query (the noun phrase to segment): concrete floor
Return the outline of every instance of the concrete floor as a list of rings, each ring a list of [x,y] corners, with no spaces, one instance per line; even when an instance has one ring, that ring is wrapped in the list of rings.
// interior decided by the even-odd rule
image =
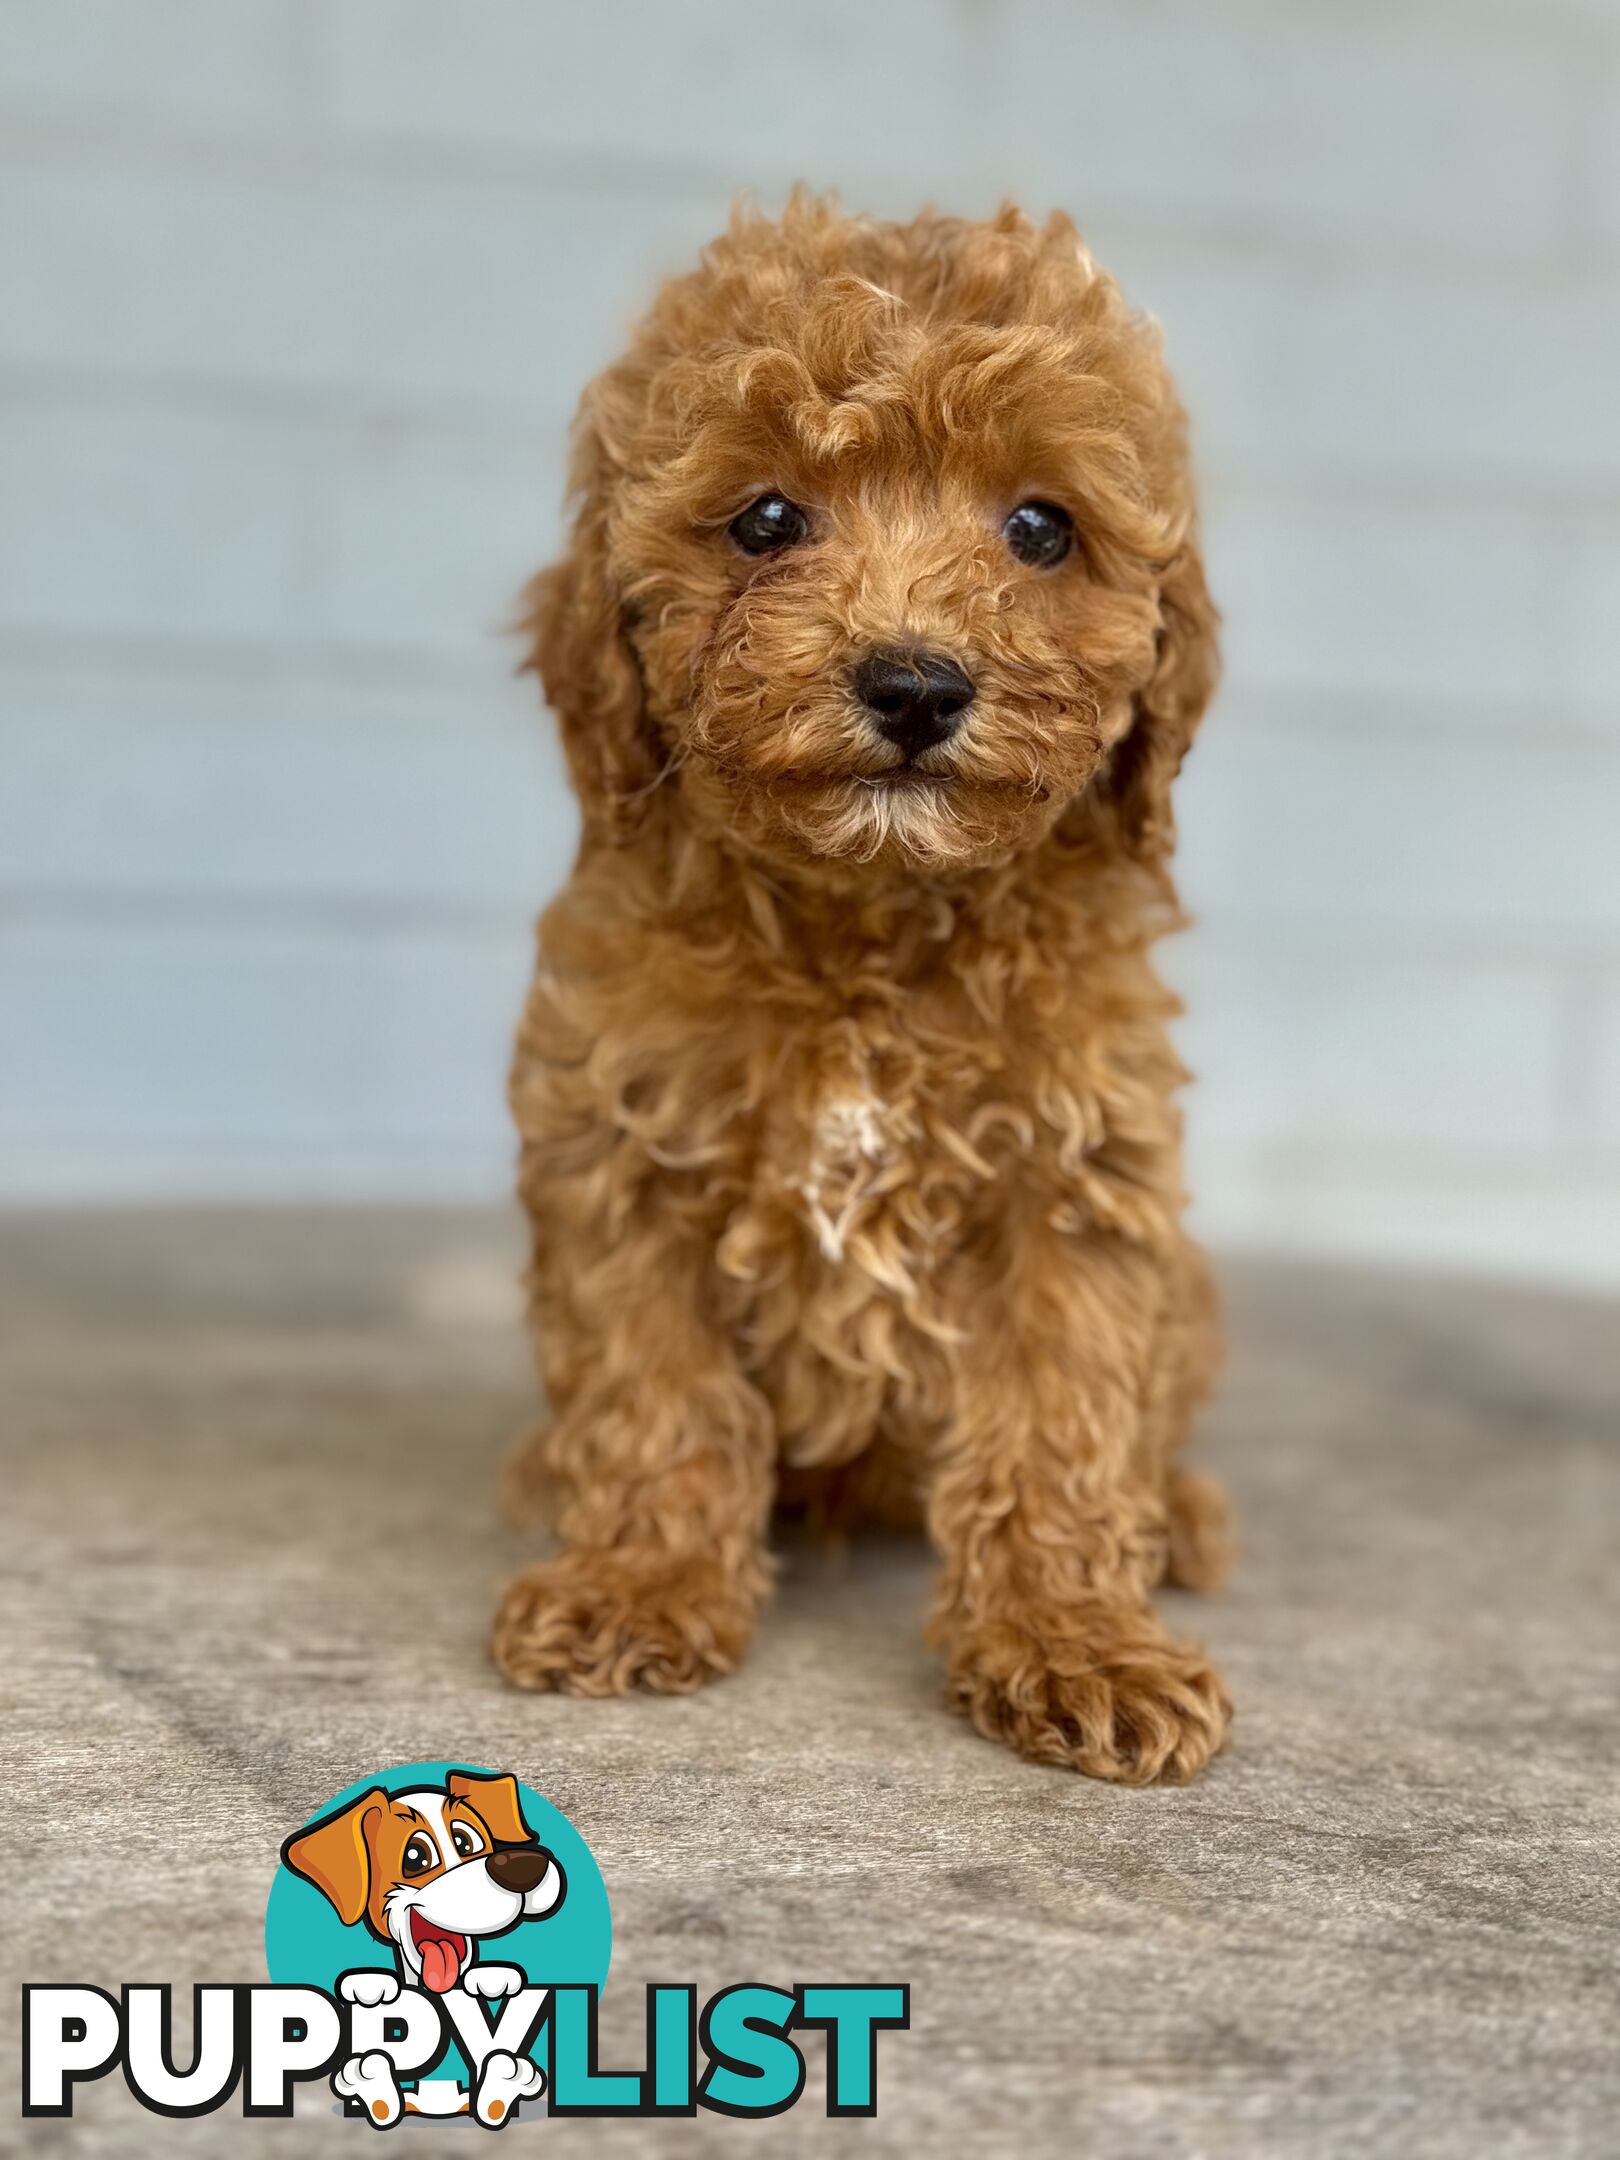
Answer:
[[[493,1517],[495,1468],[532,1399],[509,1294],[512,1226],[477,1216],[377,1215],[14,1221],[0,1228],[0,1438],[3,1442],[8,2019],[17,1981],[262,1978],[262,1911],[279,1841],[330,1793],[371,1768],[428,1756],[509,1766],[564,1807],[594,1848],[615,1903],[616,1961],[603,2006],[605,2062],[639,2062],[642,1982],[894,1978],[912,1983],[913,2029],[882,2041],[877,2120],[826,2123],[812,2095],[774,2123],[549,2121],[536,2133],[582,2154],[776,2151],[1044,2155],[1598,2155],[1620,2151],[1620,1311],[1570,1299],[1289,1267],[1227,1270],[1239,1355],[1199,1455],[1235,1488],[1247,1558],[1225,1598],[1168,1601],[1218,1652],[1240,1709],[1234,1749],[1192,1790],[1123,1792],[1018,1763],[945,1715],[918,1628],[928,1562],[909,1546],[797,1555],[745,1673],[695,1699],[588,1704],[509,1694],[483,1660],[489,1599],[523,1548]],[[117,2078],[82,2090],[73,2122],[0,2123],[0,2149],[71,2154],[354,2152],[363,2133],[310,2092],[290,2123],[168,2122],[136,2112]],[[406,2124],[402,2149],[425,2154],[468,2132]]]

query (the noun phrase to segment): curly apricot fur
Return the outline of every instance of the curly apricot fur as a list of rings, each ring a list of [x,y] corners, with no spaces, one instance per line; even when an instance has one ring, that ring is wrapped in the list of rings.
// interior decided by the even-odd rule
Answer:
[[[1180,919],[1169,876],[1171,783],[1215,683],[1215,616],[1204,585],[1181,415],[1152,327],[1130,312],[1063,219],[866,221],[801,195],[778,223],[742,211],[694,272],[666,286],[623,357],[587,391],[576,435],[572,545],[530,589],[527,626],[584,813],[577,867],[546,915],[512,1075],[537,1348],[553,1415],[513,1473],[549,1510],[563,1549],[512,1586],[494,1630],[495,1657],[518,1684],[593,1693],[688,1686],[737,1662],[766,1591],[772,1504],[926,1521],[943,1563],[932,1627],[956,1708],[1030,1757],[1118,1780],[1189,1777],[1221,1746],[1230,1711],[1212,1667],[1166,1635],[1149,1602],[1158,1581],[1211,1585],[1224,1562],[1220,1495],[1171,1462],[1216,1366],[1216,1326],[1205,1267],[1181,1229],[1179,1068],[1149,946]],[[903,776],[850,689],[862,653],[899,643],[943,650],[972,677],[976,697],[958,736]],[[1062,504],[1078,534],[1072,558],[1048,571],[1017,562],[1000,535],[1010,508],[1031,498]],[[772,490],[806,510],[809,538],[776,556],[748,557],[726,537],[736,512]]]

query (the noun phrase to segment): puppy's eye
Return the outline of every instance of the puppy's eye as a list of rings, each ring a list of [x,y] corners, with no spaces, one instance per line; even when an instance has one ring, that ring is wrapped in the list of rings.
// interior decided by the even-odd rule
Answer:
[[[1009,516],[1003,528],[1004,537],[1012,553],[1021,561],[1033,567],[1046,568],[1055,566],[1070,553],[1074,539],[1073,524],[1067,513],[1058,506],[1044,502],[1032,501],[1021,504]]]
[[[423,1833],[412,1836],[404,1849],[402,1860],[402,1873],[407,1876],[420,1875],[436,1865],[439,1857],[434,1842]]]
[[[464,1860],[483,1850],[482,1842],[477,1833],[466,1824],[458,1821],[452,1824],[451,1835],[454,1848],[458,1856]]]
[[[780,495],[764,495],[732,520],[728,529],[731,537],[745,553],[758,556],[778,551],[797,544],[807,536],[810,522],[799,507]]]

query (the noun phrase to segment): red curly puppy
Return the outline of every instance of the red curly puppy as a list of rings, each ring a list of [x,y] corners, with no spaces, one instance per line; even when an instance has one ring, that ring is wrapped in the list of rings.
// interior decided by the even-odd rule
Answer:
[[[589,388],[577,429],[571,550],[531,588],[532,655],[559,720],[585,823],[576,871],[546,915],[513,1075],[537,1343],[554,1416],[516,1468],[551,1511],[562,1550],[512,1584],[494,1625],[494,1656],[516,1684],[586,1694],[690,1688],[741,1658],[767,1590],[773,1501],[924,1518],[944,1563],[932,1625],[957,1708],[1029,1757],[1124,1781],[1192,1776],[1223,1743],[1230,1706],[1206,1657],[1167,1635],[1149,1599],[1156,1582],[1208,1585],[1221,1570],[1221,1496],[1173,1460],[1216,1359],[1212,1303],[1201,1259],[1180,1228],[1178,1067],[1148,949],[1176,921],[1169,788],[1216,677],[1215,626],[1197,547],[1182,415],[1152,332],[1060,219],[879,223],[798,197],[779,223],[741,214],[695,272],[666,286],[625,356]]]

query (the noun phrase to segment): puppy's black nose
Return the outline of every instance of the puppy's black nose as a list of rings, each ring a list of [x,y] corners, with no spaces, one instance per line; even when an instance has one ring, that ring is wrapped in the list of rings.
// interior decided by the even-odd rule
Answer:
[[[492,1851],[486,1861],[486,1870],[500,1888],[521,1895],[535,1888],[545,1875],[549,1862],[548,1853],[538,1848],[511,1848]]]
[[[881,733],[910,759],[952,736],[976,694],[972,680],[956,662],[942,652],[917,651],[876,651],[862,660],[854,672],[854,689]]]

